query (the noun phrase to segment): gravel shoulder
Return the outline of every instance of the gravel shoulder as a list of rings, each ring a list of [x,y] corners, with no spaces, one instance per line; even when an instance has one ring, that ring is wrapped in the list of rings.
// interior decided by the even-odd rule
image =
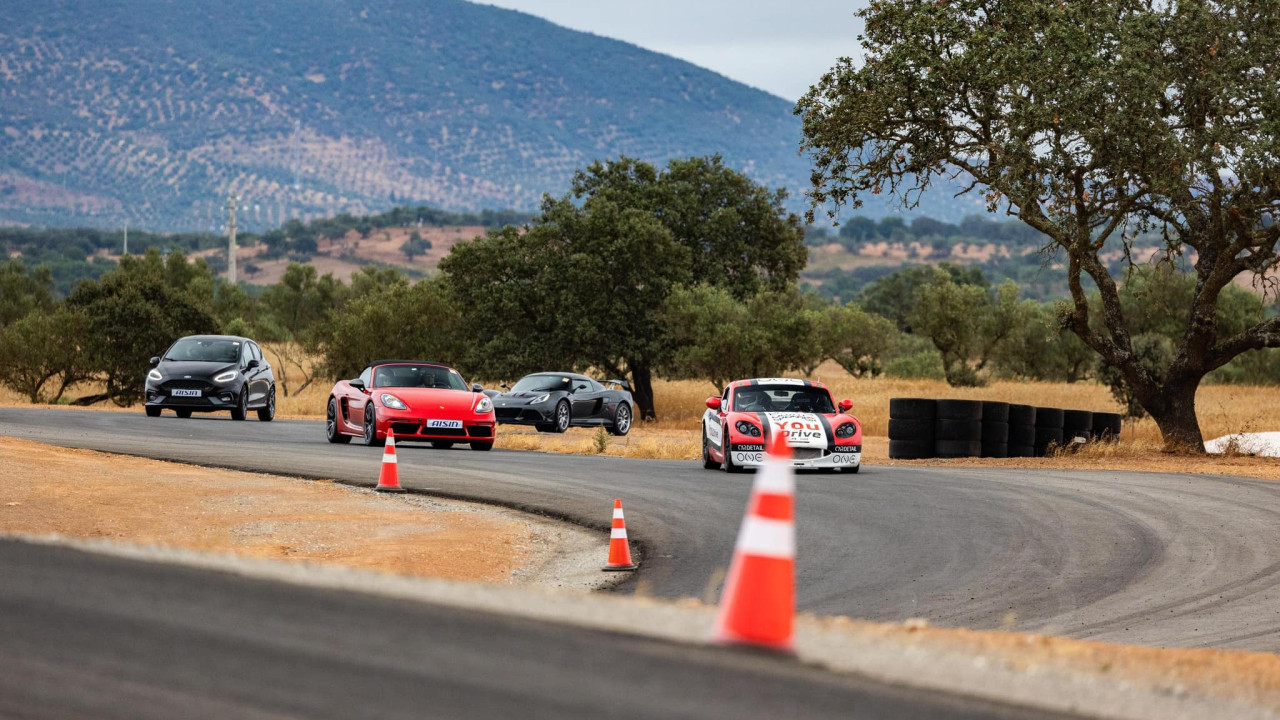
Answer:
[[[607,553],[607,541],[599,535],[572,525],[506,509],[415,495],[388,495],[336,483],[221,470],[82,450],[66,449],[0,436],[0,533],[110,540],[286,561],[320,563],[395,574],[503,584],[517,584],[590,590],[609,580],[597,567]]]

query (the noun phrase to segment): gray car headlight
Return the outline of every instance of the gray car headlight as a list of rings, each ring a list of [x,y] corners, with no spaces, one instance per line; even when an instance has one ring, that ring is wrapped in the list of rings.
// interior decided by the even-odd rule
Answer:
[[[549,400],[551,396],[549,393],[533,399],[528,404],[532,405],[540,404]]]

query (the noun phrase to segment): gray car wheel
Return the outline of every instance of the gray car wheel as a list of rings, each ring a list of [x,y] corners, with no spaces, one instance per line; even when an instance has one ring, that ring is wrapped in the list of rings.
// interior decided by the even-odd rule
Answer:
[[[624,436],[628,433],[632,423],[632,413],[628,403],[622,402],[616,407],[613,424],[607,429],[610,433],[616,436]]]
[[[555,424],[552,432],[563,433],[569,429],[572,420],[570,404],[566,401],[562,400],[556,407],[555,418]]]

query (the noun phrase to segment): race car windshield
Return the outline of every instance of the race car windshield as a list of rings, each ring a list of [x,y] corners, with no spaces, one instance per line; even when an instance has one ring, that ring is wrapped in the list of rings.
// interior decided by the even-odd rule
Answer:
[[[430,365],[383,365],[376,368],[374,374],[374,386],[382,388],[428,388],[462,390],[467,389],[463,380],[456,372],[448,368]]]
[[[740,412],[797,412],[831,414],[835,412],[831,396],[825,389],[808,387],[802,388],[783,386],[751,386],[738,389],[735,393],[732,410]]]
[[[167,361],[184,361],[230,363],[237,362],[240,357],[241,349],[241,342],[223,339],[200,339],[186,338],[175,343],[166,354],[163,359]]]
[[[530,375],[521,379],[511,388],[511,392],[545,392],[561,390],[568,390],[571,386],[570,378],[560,375]]]

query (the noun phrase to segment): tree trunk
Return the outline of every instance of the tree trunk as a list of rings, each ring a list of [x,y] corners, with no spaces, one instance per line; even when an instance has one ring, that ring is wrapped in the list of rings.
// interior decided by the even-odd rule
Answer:
[[[643,421],[652,421],[657,419],[654,404],[654,398],[652,386],[652,376],[651,371],[648,367],[631,365],[632,385],[632,394]]]
[[[1167,449],[1204,453],[1203,437],[1195,407],[1195,396],[1200,382],[1198,378],[1172,381],[1166,382],[1160,389],[1160,400],[1143,404],[1158,426]]]

